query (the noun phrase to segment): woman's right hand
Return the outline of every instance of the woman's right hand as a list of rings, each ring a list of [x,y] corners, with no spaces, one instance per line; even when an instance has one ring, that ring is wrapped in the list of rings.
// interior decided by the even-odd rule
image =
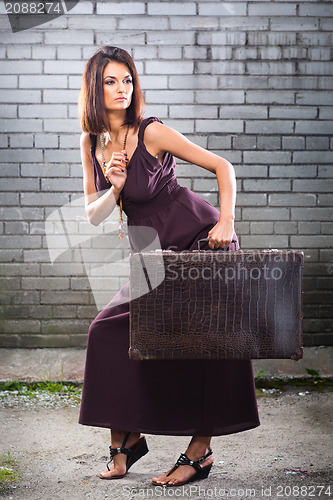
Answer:
[[[110,181],[116,190],[120,192],[123,188],[127,178],[127,165],[128,159],[125,150],[120,151],[122,152],[116,152],[112,153],[111,159],[107,164],[105,172],[105,175]]]

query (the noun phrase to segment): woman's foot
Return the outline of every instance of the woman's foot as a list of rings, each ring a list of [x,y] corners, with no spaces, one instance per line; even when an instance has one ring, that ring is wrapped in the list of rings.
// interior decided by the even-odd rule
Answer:
[[[126,454],[118,453],[113,458],[112,464],[109,465],[110,470],[107,469],[101,473],[99,477],[103,479],[114,479],[124,477],[127,471],[127,460],[128,458]],[[111,443],[112,447],[116,448],[120,448],[122,445],[127,432],[125,431],[111,430]],[[141,436],[140,433],[131,432],[126,442],[125,448],[131,448],[137,443]]]
[[[169,475],[168,475],[172,468],[167,472],[152,479],[153,483],[156,485],[174,485],[187,483],[197,472],[195,468],[190,465],[181,465]],[[210,438],[206,438],[194,437],[188,447],[185,453],[190,460],[196,461],[210,452]],[[200,463],[200,467],[204,468],[210,465],[211,466],[214,460],[213,454],[211,454]]]

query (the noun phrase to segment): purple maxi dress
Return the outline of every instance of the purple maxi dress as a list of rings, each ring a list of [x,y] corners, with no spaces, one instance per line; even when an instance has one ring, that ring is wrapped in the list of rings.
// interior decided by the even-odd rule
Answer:
[[[252,366],[251,360],[153,360],[138,362],[130,360],[128,355],[129,341],[129,280],[105,308],[97,316],[90,325],[89,331],[82,400],[79,419],[79,424],[152,434],[213,436],[234,433],[254,428],[260,425],[257,406]],[[143,120],[139,130],[137,147],[127,167],[128,175],[122,192],[123,206],[128,226],[148,226],[157,230],[162,249],[187,250],[197,249],[197,240],[206,237],[208,232],[219,220],[219,211],[189,189],[178,184],[174,173],[175,161],[171,153],[166,153],[162,163],[148,152],[143,141],[145,127],[159,118],[152,117]],[[109,188],[95,154],[97,136],[91,135],[92,144],[91,151],[97,192]],[[239,249],[238,239],[235,232],[233,238],[238,243],[229,245],[231,249]],[[120,297],[124,303],[112,305]],[[200,248],[210,249],[206,243]],[[160,395],[165,389],[166,395]]]

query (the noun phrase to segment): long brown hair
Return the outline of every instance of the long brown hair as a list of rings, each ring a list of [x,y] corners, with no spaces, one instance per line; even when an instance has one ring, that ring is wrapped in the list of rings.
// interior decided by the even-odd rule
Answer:
[[[81,89],[79,97],[79,115],[81,124],[83,131],[98,135],[104,131],[109,130],[109,123],[104,99],[103,80],[103,73],[105,68],[110,61],[116,61],[127,66],[132,78],[133,84],[133,92],[130,106],[126,110],[126,116],[125,123],[136,128],[141,122],[145,103],[140,86],[137,71],[133,60],[129,53],[119,47],[107,46],[102,46],[88,61],[84,71]]]

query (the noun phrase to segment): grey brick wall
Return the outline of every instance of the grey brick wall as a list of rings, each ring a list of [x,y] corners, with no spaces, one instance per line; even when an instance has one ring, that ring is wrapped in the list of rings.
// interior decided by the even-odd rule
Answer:
[[[82,1],[66,15],[33,29],[12,34],[2,2],[0,8],[1,106],[1,208],[0,239],[2,316],[0,347],[85,346],[88,327],[103,301],[111,298],[126,280],[126,265],[120,262],[106,283],[105,270],[93,264],[105,257],[105,250],[114,246],[113,260],[126,258],[126,248],[116,246],[117,237],[107,236],[107,224],[89,240],[89,228],[80,229],[86,236],[71,247],[59,228],[60,220],[54,222],[52,238],[46,239],[45,221],[57,209],[82,197],[82,176],[79,147],[80,127],[76,105],[84,64],[100,44],[118,45],[128,50],[135,59],[147,102],[146,116],[156,115],[195,142],[230,160],[235,165],[238,192],[236,228],[242,248],[302,249],[305,254],[304,281],[304,345],[332,344],[332,160],[333,100],[332,29],[333,7],[330,2],[281,0],[249,1],[131,1],[115,2]],[[191,189],[219,208],[218,189],[215,177],[199,167],[178,162],[176,174],[180,183]],[[57,247],[52,263],[47,244]]]

